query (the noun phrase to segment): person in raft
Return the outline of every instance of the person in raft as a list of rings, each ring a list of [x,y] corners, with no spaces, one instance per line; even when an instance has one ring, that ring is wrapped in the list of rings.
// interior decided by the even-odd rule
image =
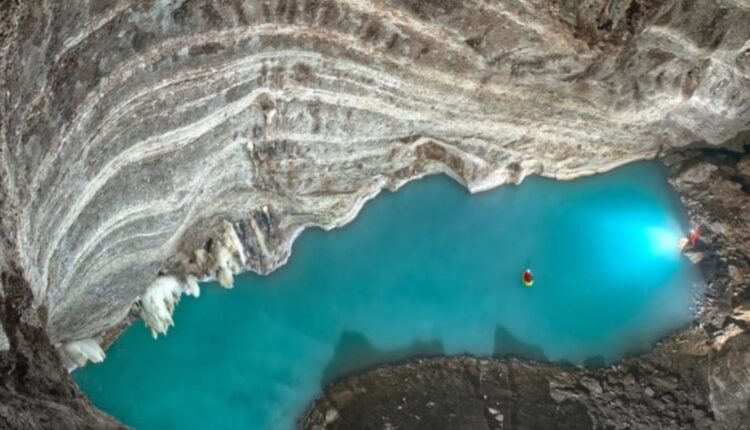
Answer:
[[[700,235],[700,226],[695,226],[691,231],[689,237],[689,241],[691,248],[694,248],[696,245]]]
[[[681,239],[679,246],[681,251],[685,251],[686,249],[690,249],[695,247],[700,237],[700,226],[695,226],[689,233],[688,237]]]
[[[522,274],[522,280],[523,284],[527,287],[529,287],[533,286],[534,281],[534,277],[530,269],[527,268]]]

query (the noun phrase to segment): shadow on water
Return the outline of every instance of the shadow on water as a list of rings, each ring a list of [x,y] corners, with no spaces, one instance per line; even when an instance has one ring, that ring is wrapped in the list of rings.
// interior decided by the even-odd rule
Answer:
[[[344,330],[334,350],[334,354],[331,360],[324,368],[321,383],[321,388],[345,376],[374,366],[397,362],[408,358],[441,356],[445,355],[443,344],[438,340],[424,342],[416,341],[406,347],[389,350],[377,349],[365,336],[360,333]]]
[[[584,366],[595,368],[600,368],[605,367],[607,366],[607,362],[605,358],[603,356],[597,355],[598,356],[594,356],[586,358],[583,362]]]
[[[333,356],[324,369],[321,380],[321,387],[325,387],[329,384],[347,376],[378,366],[397,363],[407,359],[445,356],[444,346],[440,340],[425,341],[416,341],[405,347],[387,350],[376,348],[362,333],[350,331],[343,331],[335,347]],[[492,357],[497,358],[517,358],[525,360],[544,361],[550,361],[541,347],[523,341],[502,326],[497,326],[494,335],[494,343]],[[604,367],[610,364],[603,356],[592,356],[583,361],[584,365],[590,367]],[[631,355],[638,354],[645,350],[639,346],[633,348]],[[574,365],[574,363],[561,359],[557,364],[566,365]]]
[[[493,358],[520,358],[518,359],[552,362],[565,366],[573,366],[579,364],[568,360],[551,360],[547,357],[542,348],[522,341],[508,330],[501,326],[497,326],[494,335],[494,339]],[[643,338],[635,338],[629,342],[629,347],[625,351],[620,358],[622,358],[640,355],[650,350],[650,343],[644,343]],[[614,364],[620,360],[607,360],[603,355],[595,355],[584,359],[581,364],[587,367],[596,368],[605,367]]]
[[[494,336],[494,341],[493,356],[497,358],[518,357],[539,361],[548,361],[546,356],[541,348],[522,341],[505,328],[497,325]]]

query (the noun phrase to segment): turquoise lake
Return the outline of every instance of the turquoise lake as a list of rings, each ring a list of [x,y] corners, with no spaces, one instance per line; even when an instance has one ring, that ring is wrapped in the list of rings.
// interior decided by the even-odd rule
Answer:
[[[646,350],[661,337],[691,321],[704,284],[697,269],[677,251],[677,242],[689,229],[688,220],[674,190],[667,184],[665,168],[653,161],[624,166],[609,173],[565,182],[533,177],[516,186],[505,186],[473,196],[448,177],[436,176],[408,184],[396,193],[385,192],[367,204],[353,223],[335,231],[307,230],[297,241],[288,264],[266,277],[248,274],[237,277],[232,291],[213,284],[203,284],[200,299],[182,297],[169,335],[154,342],[141,322],[135,324],[108,350],[106,362],[76,371],[75,378],[97,406],[137,429],[292,429],[297,418],[326,382],[358,369],[415,356],[442,354],[507,355],[594,365],[611,364],[624,356]],[[536,282],[531,289],[521,284],[521,273],[526,267],[532,268]]]

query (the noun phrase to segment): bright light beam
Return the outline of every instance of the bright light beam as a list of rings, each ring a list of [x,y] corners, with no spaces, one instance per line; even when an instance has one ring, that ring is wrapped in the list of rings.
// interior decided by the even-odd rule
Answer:
[[[655,254],[662,255],[677,256],[680,252],[680,243],[681,235],[674,231],[665,228],[657,227],[653,227],[648,230],[650,245]]]

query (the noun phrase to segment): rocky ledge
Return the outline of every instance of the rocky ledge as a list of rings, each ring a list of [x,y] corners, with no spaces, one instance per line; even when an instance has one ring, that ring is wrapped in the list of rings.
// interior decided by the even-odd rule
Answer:
[[[750,417],[750,292],[750,155],[717,150],[687,150],[671,154],[664,159],[670,169],[671,181],[678,191],[692,218],[702,228],[703,240],[689,255],[701,268],[709,284],[706,302],[695,324],[663,340],[654,350],[607,368],[587,368],[508,359],[480,359],[468,357],[420,359],[367,371],[329,385],[300,421],[300,427],[307,429],[452,429],[479,430],[510,429],[657,429],[747,429]]]

